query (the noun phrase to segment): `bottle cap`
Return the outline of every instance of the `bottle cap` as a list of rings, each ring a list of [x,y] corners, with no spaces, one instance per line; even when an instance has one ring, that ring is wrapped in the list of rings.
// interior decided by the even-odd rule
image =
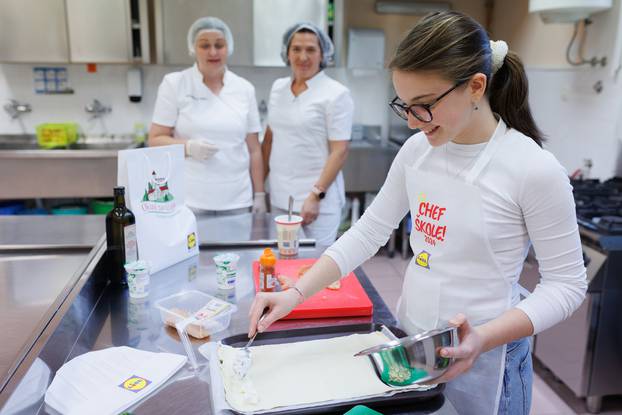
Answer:
[[[260,258],[260,264],[265,265],[271,266],[275,265],[276,261],[276,258],[274,254],[270,248],[266,248]]]
[[[114,188],[114,195],[117,196],[124,195],[125,193],[125,187],[121,186],[119,186]]]

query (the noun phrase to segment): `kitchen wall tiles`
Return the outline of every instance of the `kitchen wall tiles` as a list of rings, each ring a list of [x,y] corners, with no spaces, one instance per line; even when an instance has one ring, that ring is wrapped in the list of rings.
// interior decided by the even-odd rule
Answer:
[[[622,88],[610,75],[610,70],[585,68],[557,69],[527,68],[530,85],[530,100],[536,120],[548,138],[546,146],[570,173],[584,165],[584,159],[592,158],[593,166],[591,171],[592,177],[607,178],[620,173],[622,162],[618,160],[622,151],[622,102],[619,98]],[[144,85],[142,103],[131,103],[127,97],[126,82],[127,65],[98,65],[97,73],[87,73],[85,65],[65,65],[75,93],[70,95],[35,95],[31,65],[0,64],[0,102],[3,106],[11,97],[32,104],[33,111],[23,116],[21,122],[12,120],[4,111],[0,111],[0,134],[34,133],[36,125],[45,122],[78,122],[88,134],[119,134],[132,132],[136,122],[149,124],[158,87],[165,74],[183,68],[163,65],[143,65]],[[327,73],[350,87],[355,104],[354,122],[369,125],[380,125],[384,140],[388,134],[390,79],[389,71],[360,70],[340,68],[329,68]],[[274,79],[290,74],[287,68],[231,67],[233,71],[255,84],[258,103],[268,98],[270,88]],[[112,108],[112,112],[97,120],[91,120],[83,108],[95,98]],[[599,93],[592,88],[600,80],[604,89]]]

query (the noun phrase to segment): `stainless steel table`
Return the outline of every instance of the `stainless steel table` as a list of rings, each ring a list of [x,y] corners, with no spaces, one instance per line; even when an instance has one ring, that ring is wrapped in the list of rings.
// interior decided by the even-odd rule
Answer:
[[[53,314],[57,311],[61,301],[71,289],[74,275],[88,256],[88,252],[59,255],[50,254],[42,255],[0,255],[0,326],[3,332],[0,348],[0,389],[4,386],[33,345]]]
[[[54,251],[71,249],[92,249],[100,238],[105,232],[105,215],[33,215],[31,216],[0,216],[0,251],[31,250],[50,250]],[[274,216],[270,214],[248,214],[214,217],[197,215],[197,223],[200,245],[202,247],[253,246],[276,246],[276,229],[273,220]],[[307,238],[302,228],[299,233],[302,245],[313,245],[313,240]]]
[[[17,216],[0,216],[0,250],[37,250],[82,249],[91,250],[105,231],[105,215],[19,215]]]
[[[215,341],[224,337],[245,332],[248,324],[247,313],[254,294],[250,264],[259,257],[262,249],[252,248],[233,250],[240,255],[238,282],[234,291],[219,290],[216,285],[215,267],[211,258],[218,250],[201,250],[200,255],[175,265],[152,276],[152,284],[149,297],[141,301],[130,300],[126,289],[105,285],[105,263],[100,260],[103,246],[99,246],[92,261],[98,264],[64,315],[38,353],[30,355],[24,363],[29,369],[24,379],[13,393],[6,406],[20,405],[26,413],[46,414],[50,412],[42,404],[43,395],[54,374],[65,361],[86,352],[113,346],[125,345],[151,351],[165,351],[183,354],[184,350],[175,331],[163,325],[153,303],[158,299],[184,289],[197,289],[236,303],[239,309],[233,317],[229,329],[213,336],[211,340]],[[174,376],[163,388],[131,410],[135,414],[208,414],[212,412],[207,361],[200,357],[200,369],[194,373],[188,365]],[[296,328],[330,324],[348,324],[374,321],[389,324],[394,322],[393,317],[380,297],[362,271],[356,270],[359,278],[375,306],[374,317],[306,320],[279,322],[272,329]],[[457,414],[450,403],[442,397],[413,408],[389,408],[385,413],[443,414],[450,415]],[[300,257],[316,257],[318,252],[313,248],[301,248]],[[0,406],[7,399],[5,393],[0,395]],[[195,351],[204,342],[195,340]],[[43,385],[38,390],[30,388],[33,384]]]

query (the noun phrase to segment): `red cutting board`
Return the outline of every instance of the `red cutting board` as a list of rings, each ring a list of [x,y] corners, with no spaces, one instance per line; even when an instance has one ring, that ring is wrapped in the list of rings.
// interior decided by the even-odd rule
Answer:
[[[324,289],[314,295],[298,306],[282,319],[295,319],[358,316],[371,316],[373,312],[373,305],[354,273],[351,273],[341,279],[341,288],[337,290]],[[298,271],[302,266],[313,264],[317,259],[294,259],[290,260],[276,260],[276,273],[286,275],[294,281],[298,281]],[[253,264],[253,275],[255,286],[255,292],[259,291],[259,264],[256,260]]]

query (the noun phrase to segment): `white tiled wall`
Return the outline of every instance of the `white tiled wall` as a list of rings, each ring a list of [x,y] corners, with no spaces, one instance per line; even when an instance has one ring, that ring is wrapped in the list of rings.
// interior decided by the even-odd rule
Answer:
[[[33,133],[37,124],[45,122],[78,122],[87,133],[127,133],[133,130],[134,123],[141,122],[146,124],[150,122],[158,86],[166,73],[182,69],[183,67],[152,65],[142,67],[144,86],[142,103],[131,103],[127,96],[126,81],[127,65],[97,65],[97,73],[87,73],[85,65],[67,65],[69,83],[76,93],[69,95],[45,95],[35,94],[32,69],[35,65],[16,64],[0,64],[0,101],[2,105],[12,98],[32,104],[33,111],[23,117],[24,125],[28,133]],[[329,75],[350,87],[356,107],[354,122],[372,125],[382,125],[385,137],[387,128],[388,76],[385,71],[349,71],[343,68],[327,69]],[[263,99],[267,101],[272,82],[277,78],[290,75],[288,68],[242,67],[232,67],[231,70],[255,84],[258,103]],[[104,125],[100,122],[91,122],[83,108],[95,98],[99,99],[104,104],[112,107],[112,112],[103,118]],[[0,134],[23,132],[20,124],[12,120],[4,111],[0,111]]]
[[[530,101],[537,121],[549,139],[546,147],[551,150],[570,173],[583,165],[583,159],[589,158],[593,160],[592,176],[605,179],[615,174],[622,163],[617,160],[622,152],[622,131],[620,127],[622,87],[611,77],[611,68],[597,70],[583,69],[562,70],[528,69],[530,84]],[[71,95],[38,95],[34,93],[32,69],[35,65],[15,64],[0,64],[0,104],[4,105],[10,97],[32,104],[33,112],[23,117],[25,130],[32,134],[37,124],[45,122],[78,122],[87,133],[131,133],[135,122],[149,123],[158,86],[164,74],[183,68],[161,65],[143,66],[144,82],[143,99],[141,103],[129,103],[126,90],[127,65],[98,65],[98,73],[87,73],[85,65],[67,65],[69,82],[76,92]],[[337,68],[328,70],[329,75],[349,86],[352,92],[356,107],[354,121],[362,124],[382,126],[382,136],[387,138],[389,114],[388,109],[390,75],[385,71],[360,71]],[[267,99],[273,79],[288,75],[288,68],[233,67],[232,70],[252,82],[256,86],[258,102]],[[90,122],[83,108],[95,98],[112,107],[112,112],[104,117],[104,124]],[[4,111],[0,111],[0,133],[23,133],[21,124],[10,119]],[[602,93],[596,93],[592,87],[599,80],[603,86]]]
[[[622,102],[622,87],[614,82],[609,68],[598,70],[583,68],[571,70],[556,70],[534,69],[528,70],[530,86],[530,101],[537,123],[548,137],[545,147],[551,151],[570,173],[583,166],[583,160],[587,158],[592,159],[593,165],[591,172],[593,177],[608,178],[615,174],[621,174],[619,170],[622,163],[619,159],[622,152],[621,106]],[[602,92],[598,93],[594,90],[594,86],[599,80],[602,84]]]

